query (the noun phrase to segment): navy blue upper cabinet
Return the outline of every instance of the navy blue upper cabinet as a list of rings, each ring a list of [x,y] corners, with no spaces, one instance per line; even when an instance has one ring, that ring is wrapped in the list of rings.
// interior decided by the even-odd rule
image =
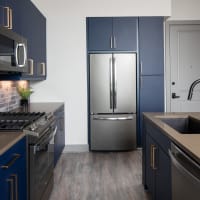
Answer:
[[[164,110],[164,77],[162,76],[141,76],[140,79],[140,87],[139,106],[139,123],[140,131],[138,131],[138,135],[137,140],[138,145],[140,146],[142,141],[141,140],[143,131],[142,124],[143,119],[142,117],[142,113],[145,112],[163,112]]]
[[[89,18],[87,19],[88,43],[88,50],[91,51],[136,51],[137,49],[137,18],[135,17],[113,17],[115,18],[110,17],[100,18],[97,17],[93,18]]]
[[[100,18],[88,18],[88,22],[87,20],[88,26],[88,50],[101,51],[111,50],[112,48],[112,18],[106,18],[102,17]]]
[[[16,32],[19,33],[20,29],[20,2],[19,2],[15,0],[2,0],[0,3],[0,26],[2,26],[6,28],[11,29]]]
[[[136,51],[137,49],[137,24],[138,18],[128,17],[115,17],[117,18],[113,18],[113,46],[114,50],[119,51],[125,51],[123,50],[130,51]]]
[[[139,43],[140,71],[140,75],[159,75],[164,74],[164,41],[163,36],[164,38],[163,25],[163,17],[139,17]]]
[[[163,76],[144,76],[140,77],[140,111],[143,112],[163,112],[164,110],[164,80]]]
[[[46,79],[46,19],[35,6],[31,1],[23,0],[21,0],[21,12],[22,10],[21,19],[21,30],[20,34],[27,38],[28,48],[28,64],[29,72],[21,77],[21,79],[32,80],[42,80]]]

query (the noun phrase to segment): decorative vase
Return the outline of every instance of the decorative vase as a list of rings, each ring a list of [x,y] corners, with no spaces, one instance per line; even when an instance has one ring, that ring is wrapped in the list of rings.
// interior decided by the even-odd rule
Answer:
[[[21,99],[20,101],[20,105],[23,106],[28,106],[29,102],[28,103],[28,99]]]

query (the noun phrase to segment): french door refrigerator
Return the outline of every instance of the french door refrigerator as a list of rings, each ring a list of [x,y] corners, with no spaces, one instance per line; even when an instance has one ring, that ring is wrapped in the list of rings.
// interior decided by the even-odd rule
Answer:
[[[107,54],[90,54],[89,60],[90,74],[90,149],[98,151],[114,151],[131,150],[136,148],[136,53],[115,53]]]

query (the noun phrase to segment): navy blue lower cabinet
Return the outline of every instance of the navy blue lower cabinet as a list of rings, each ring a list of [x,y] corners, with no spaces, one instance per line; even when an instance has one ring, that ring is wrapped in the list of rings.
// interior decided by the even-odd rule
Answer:
[[[138,140],[138,146],[143,145],[141,144],[142,130],[142,113],[145,112],[163,112],[164,110],[164,77],[162,76],[140,76],[140,88],[139,107],[139,119],[140,125],[139,123]]]
[[[54,156],[54,165],[55,167],[60,157],[65,145],[65,128],[64,124],[65,119],[64,114],[64,106],[61,106],[59,109],[54,112],[55,120],[56,118],[56,123],[57,131],[55,137]]]
[[[171,200],[171,164],[170,159],[168,154],[168,150],[170,147],[170,141],[156,126],[152,125],[152,124],[148,119],[144,118],[143,123],[143,132],[144,137],[143,139],[144,143],[143,152],[143,182],[145,189],[146,189],[151,193],[152,199],[153,200]]]
[[[0,174],[0,188],[1,200],[8,200],[13,199],[26,200],[27,198],[27,194],[26,173],[26,138],[24,138],[21,140],[1,156],[0,157],[0,163],[1,167]]]
[[[145,170],[146,178],[145,187],[149,189],[147,190],[152,194],[154,193],[155,189],[155,172],[152,167],[152,151],[153,145],[156,149],[156,144],[152,139],[152,138],[147,135],[146,136],[145,138],[146,142],[145,152],[146,156]]]
[[[160,199],[165,200],[171,200],[171,162],[169,156],[161,149],[163,148],[158,148],[157,150],[156,148],[157,153],[156,158],[157,158],[156,162],[157,162],[155,167],[156,169],[156,177],[155,184],[156,182],[155,189],[156,187],[155,195],[155,199],[160,200]]]

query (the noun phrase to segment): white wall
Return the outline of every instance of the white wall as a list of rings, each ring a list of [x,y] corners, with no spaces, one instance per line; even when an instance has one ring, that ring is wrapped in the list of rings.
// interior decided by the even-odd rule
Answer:
[[[171,0],[60,0],[58,1],[34,0],[33,1],[47,18],[47,59],[48,73],[47,80],[36,84],[31,84],[35,92],[31,97],[32,102],[60,101],[64,101],[66,106],[66,144],[87,144],[88,139],[87,126],[87,88],[86,65],[86,16],[170,16],[171,8]]]
[[[168,19],[171,20],[200,20],[200,0],[172,0],[172,16]]]

